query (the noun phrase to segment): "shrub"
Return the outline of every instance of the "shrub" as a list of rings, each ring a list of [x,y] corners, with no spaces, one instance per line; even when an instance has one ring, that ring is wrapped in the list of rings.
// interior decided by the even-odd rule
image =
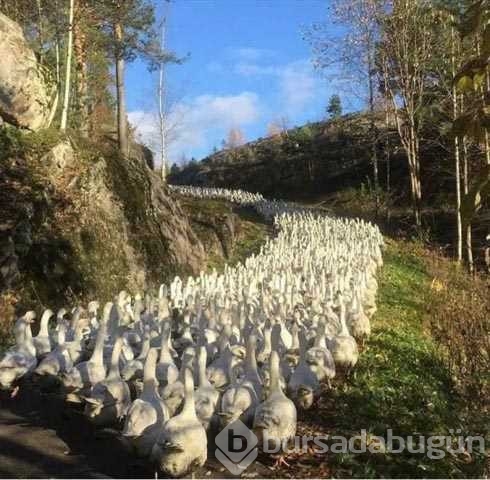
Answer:
[[[471,401],[472,405],[478,408],[485,404],[490,395],[490,381],[488,373],[488,366],[490,362],[490,301],[488,280],[479,277],[473,278],[460,267],[446,259],[434,255],[430,264],[431,272],[433,276],[431,289],[433,294],[429,307],[429,323],[432,334],[439,344],[448,367],[453,377],[454,382],[461,394]]]

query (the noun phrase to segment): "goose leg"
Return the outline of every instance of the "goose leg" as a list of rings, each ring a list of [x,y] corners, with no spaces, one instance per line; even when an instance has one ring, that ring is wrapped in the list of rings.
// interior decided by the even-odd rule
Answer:
[[[290,464],[288,464],[285,458],[286,458],[286,455],[283,454],[278,456],[273,466],[272,465],[272,469],[276,469],[283,465],[289,468],[290,468]]]

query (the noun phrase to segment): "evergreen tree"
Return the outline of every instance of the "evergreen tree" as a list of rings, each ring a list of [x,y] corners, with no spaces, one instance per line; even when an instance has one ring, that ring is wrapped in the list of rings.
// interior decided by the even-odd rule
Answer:
[[[338,94],[334,94],[330,97],[328,105],[326,109],[327,113],[328,114],[330,119],[335,119],[339,118],[342,114],[342,108],[341,99],[339,95]]]
[[[127,155],[129,149],[128,140],[124,72],[126,63],[134,61],[138,56],[148,61],[150,69],[155,69],[164,61],[175,61],[175,55],[162,52],[160,45],[159,36],[155,29],[155,8],[153,3],[148,0],[97,0],[94,4],[98,11],[102,27],[106,31],[107,47],[108,52],[113,56],[115,64],[117,109],[117,127],[119,147],[122,153]]]

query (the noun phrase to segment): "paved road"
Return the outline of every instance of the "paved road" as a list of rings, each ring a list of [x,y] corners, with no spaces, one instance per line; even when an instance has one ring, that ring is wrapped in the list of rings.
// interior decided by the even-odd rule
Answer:
[[[154,478],[154,473],[144,464],[130,455],[116,435],[109,431],[96,432],[80,413],[73,409],[67,408],[61,399],[54,395],[43,394],[27,387],[20,390],[19,395],[13,400],[2,394],[0,398],[0,477],[5,478],[33,477],[40,478],[58,477],[99,478],[113,477]]]
[[[20,388],[18,396],[11,400],[4,392],[0,392],[0,478],[155,478],[155,472],[148,463],[133,456],[115,430],[95,430],[80,412],[73,408],[67,406],[59,396],[53,394],[41,393],[37,387],[26,385]],[[214,449],[211,445],[206,465],[194,473],[194,478],[235,478],[211,455]],[[271,471],[258,461],[245,472],[247,477],[262,477],[271,475]]]

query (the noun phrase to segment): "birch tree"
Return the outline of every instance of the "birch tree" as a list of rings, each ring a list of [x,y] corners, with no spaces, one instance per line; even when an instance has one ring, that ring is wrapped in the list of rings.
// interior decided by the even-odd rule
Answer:
[[[422,193],[420,155],[421,132],[424,124],[424,111],[427,104],[427,88],[430,83],[431,67],[433,59],[432,53],[435,43],[436,31],[433,27],[433,13],[428,3],[422,0],[392,0],[389,13],[382,16],[382,32],[379,47],[379,58],[387,80],[384,86],[392,103],[396,127],[408,161],[410,185],[414,218],[417,227],[421,227],[421,209]]]
[[[63,105],[61,117],[60,128],[63,132],[67,127],[69,103],[70,101],[71,73],[73,42],[73,20],[74,16],[75,0],[70,0],[69,12],[68,35],[66,53],[65,76],[65,80]]]
[[[165,63],[162,59],[159,64],[158,102],[159,129],[160,139],[160,151],[161,173],[162,181],[166,183],[167,171],[166,139],[166,115],[165,110],[166,96],[165,73]],[[162,52],[166,50],[166,28],[167,16],[165,16],[162,21],[161,28],[161,34],[160,47]]]
[[[361,83],[362,100],[366,102],[369,113],[371,143],[371,160],[377,212],[379,205],[379,175],[377,151],[378,147],[378,131],[375,121],[375,108],[376,78],[375,61],[376,47],[379,37],[379,12],[385,8],[386,0],[333,0],[332,5],[332,15],[335,23],[339,24],[342,29],[340,35],[333,33],[339,29],[332,29],[328,23],[314,25],[307,34],[313,46],[316,64],[320,69],[327,70],[334,65],[340,65],[346,78],[343,84],[351,85],[353,81],[357,84]]]

